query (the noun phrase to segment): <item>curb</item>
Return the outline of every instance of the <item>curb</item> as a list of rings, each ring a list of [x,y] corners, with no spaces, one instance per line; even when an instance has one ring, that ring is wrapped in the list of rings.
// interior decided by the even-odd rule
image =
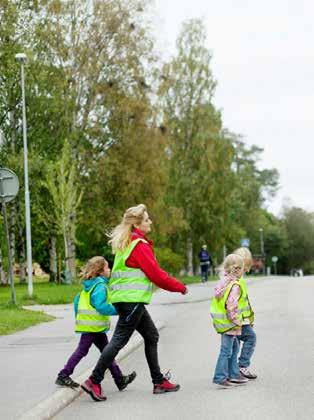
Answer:
[[[68,405],[81,395],[84,391],[80,388],[76,390],[65,388],[60,388],[49,397],[43,400],[34,407],[21,416],[18,420],[49,420]],[[143,339],[139,334],[130,339],[130,341],[128,345],[120,351],[116,361],[120,361],[124,359],[135,350],[143,343]],[[76,382],[81,383],[90,376],[92,369],[91,367],[78,377],[74,378]],[[164,322],[157,321],[155,324],[158,330],[159,331],[165,327]]]

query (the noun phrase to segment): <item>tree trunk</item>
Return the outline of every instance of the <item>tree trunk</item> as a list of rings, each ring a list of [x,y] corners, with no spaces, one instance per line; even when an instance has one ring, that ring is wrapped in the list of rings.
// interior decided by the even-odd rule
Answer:
[[[17,246],[18,251],[19,269],[20,283],[24,284],[25,282],[26,284],[26,257],[25,240],[24,236],[23,223],[22,225],[21,221],[20,208],[19,201],[17,198],[16,203],[16,213],[17,217],[16,218],[18,226],[18,248]]]
[[[49,242],[49,246],[50,266],[50,275],[49,282],[57,282],[57,250],[56,246],[57,240],[55,235],[53,234]]]
[[[189,276],[193,276],[194,272],[193,271],[193,248],[192,237],[189,235],[187,239],[187,275]]]
[[[69,249],[68,244],[68,239],[66,234],[65,231],[63,237],[64,241],[64,245],[65,261],[65,271],[70,271],[69,268],[69,263],[68,259],[69,261],[68,253]]]
[[[19,271],[20,279],[20,283],[22,284],[26,283],[26,264],[27,266],[26,257],[25,243],[24,241],[23,230],[21,226],[19,228],[19,234],[21,242],[20,253],[19,260],[19,264],[20,268]]]
[[[5,270],[4,269],[3,264],[2,251],[0,246],[0,284],[3,285],[7,285],[8,283],[8,282]]]
[[[72,278],[75,282],[76,278],[76,262],[75,260],[76,248],[74,240],[71,238],[69,238],[67,243],[68,245],[68,259],[69,269],[71,273],[72,277]]]

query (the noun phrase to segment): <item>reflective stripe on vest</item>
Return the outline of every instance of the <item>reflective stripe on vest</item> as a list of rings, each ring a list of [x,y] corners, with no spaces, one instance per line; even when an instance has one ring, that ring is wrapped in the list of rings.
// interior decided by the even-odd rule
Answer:
[[[112,291],[117,290],[137,290],[150,291],[152,287],[152,285],[138,284],[115,284],[117,285],[112,285],[111,288]]]
[[[126,272],[114,272],[111,274],[111,278],[113,279],[122,278],[130,278],[134,277],[139,278],[146,278],[146,276],[144,272],[140,270],[134,269],[134,271]]]
[[[230,322],[228,323],[224,323],[224,327],[228,329],[226,330],[231,330],[233,328],[238,327],[238,325]],[[221,326],[222,325],[214,321],[213,323],[216,330],[218,330]]]
[[[75,324],[75,331],[83,333],[94,332],[101,332],[108,331],[110,327],[110,320],[109,316],[100,314],[91,304],[90,301],[91,294],[97,285],[102,284],[107,290],[107,300],[109,300],[109,293],[108,289],[103,281],[97,281],[89,291],[82,290],[80,294],[80,298],[78,303],[78,307]]]
[[[144,272],[137,268],[127,267],[126,262],[136,245],[140,242],[148,243],[143,239],[139,238],[131,242],[127,248],[123,251],[117,251],[115,258],[109,285],[111,294],[111,302],[115,303],[119,302],[150,303],[153,291],[153,285],[149,279],[146,276]]]
[[[212,318],[221,319],[228,319],[226,314],[218,313],[211,313]],[[239,315],[243,314],[246,311],[250,309],[250,307],[248,306],[238,310],[237,313]]]
[[[108,327],[109,329],[110,325],[110,322],[101,321],[87,320],[76,320],[76,325],[94,326]]]

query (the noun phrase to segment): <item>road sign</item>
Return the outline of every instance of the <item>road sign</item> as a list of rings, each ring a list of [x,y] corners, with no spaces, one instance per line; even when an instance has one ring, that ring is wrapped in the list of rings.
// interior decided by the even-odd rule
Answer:
[[[249,248],[250,244],[250,239],[248,238],[242,238],[240,242],[241,246],[241,247],[245,247]]]
[[[12,171],[8,169],[4,168],[0,168],[0,201],[2,201],[9,202],[15,198],[18,192],[19,188],[19,182],[17,177],[15,173]]]
[[[18,192],[19,188],[19,182],[17,177],[15,173],[8,169],[4,168],[0,168],[0,202],[2,206],[2,210],[4,226],[5,231],[6,235],[8,250],[9,274],[10,283],[11,289],[12,302],[16,305],[16,295],[14,286],[13,267],[12,258],[8,225],[7,220],[6,203],[9,202],[15,198]]]
[[[272,258],[272,262],[275,263],[278,261],[278,257],[277,256],[273,256]]]

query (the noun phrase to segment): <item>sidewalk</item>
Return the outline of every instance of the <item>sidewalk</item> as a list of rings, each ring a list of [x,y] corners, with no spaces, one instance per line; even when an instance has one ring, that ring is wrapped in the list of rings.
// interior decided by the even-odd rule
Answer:
[[[60,409],[71,402],[80,392],[56,387],[54,382],[58,371],[63,367],[67,359],[75,349],[79,338],[73,331],[74,319],[72,305],[42,305],[29,307],[35,310],[42,310],[58,318],[54,321],[40,324],[9,336],[0,336],[0,369],[2,378],[1,382],[0,403],[0,418],[8,420],[25,419],[34,419],[38,420],[50,417],[56,409]],[[176,293],[171,293],[161,290],[155,293],[149,310],[159,330],[166,324],[167,316],[167,305],[203,301],[210,299],[214,282],[190,285],[188,294],[184,296]],[[92,348],[89,354],[76,368],[73,378],[81,382],[88,374],[88,369],[92,368],[100,355],[96,348]],[[136,332],[125,349],[119,353],[118,361],[125,357],[142,343],[141,337]],[[112,316],[112,327],[116,321]]]

